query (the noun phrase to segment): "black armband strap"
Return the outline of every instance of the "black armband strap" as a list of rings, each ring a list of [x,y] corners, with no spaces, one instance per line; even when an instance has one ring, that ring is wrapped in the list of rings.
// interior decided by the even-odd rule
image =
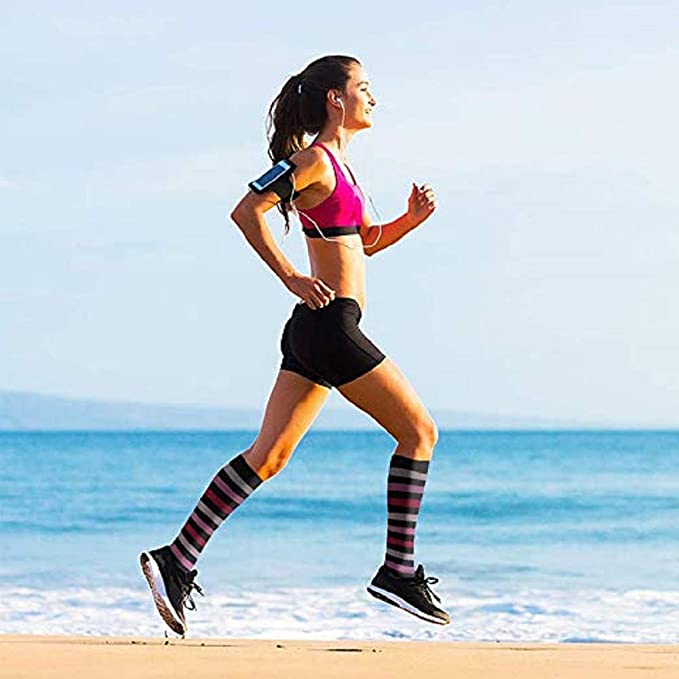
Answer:
[[[291,176],[296,166],[292,161],[285,159],[275,164],[261,176],[254,180],[248,183],[248,187],[256,193],[259,194],[269,191],[273,191],[284,201],[289,201],[298,197],[300,193],[294,190]]]

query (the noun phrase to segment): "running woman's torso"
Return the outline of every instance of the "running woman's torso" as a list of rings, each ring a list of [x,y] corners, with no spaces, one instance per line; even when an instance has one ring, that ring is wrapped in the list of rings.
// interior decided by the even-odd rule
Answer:
[[[296,201],[300,215],[311,266],[311,275],[321,279],[334,290],[337,297],[354,297],[363,311],[365,304],[365,256],[359,231],[364,207],[364,196],[349,168],[343,170],[339,162],[328,148],[319,142],[314,142],[326,153],[333,171],[328,173],[328,182],[319,185]],[[330,242],[321,237],[319,228],[323,234]]]

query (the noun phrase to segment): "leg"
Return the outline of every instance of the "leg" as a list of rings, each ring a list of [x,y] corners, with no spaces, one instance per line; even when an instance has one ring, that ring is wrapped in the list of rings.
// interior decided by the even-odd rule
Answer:
[[[386,552],[383,566],[392,574],[409,577],[414,576],[414,544],[417,519],[426,481],[429,464],[438,435],[435,423],[420,401],[412,387],[394,363],[387,357],[381,363],[364,375],[339,387],[339,391],[349,400],[371,416],[396,439],[397,445],[390,462],[387,493],[388,519]]]
[[[268,402],[258,436],[250,447],[243,455],[252,468],[265,480],[277,473],[284,467],[301,439],[314,421],[331,390],[294,372],[282,369],[279,373]]]
[[[252,445],[219,470],[203,494],[194,510],[171,545],[172,552],[183,568],[189,571],[193,568],[208,540],[221,524],[261,483],[280,471],[284,467],[297,445],[312,423],[329,394],[329,389],[288,370],[280,370],[267,404],[259,434]]]
[[[418,460],[430,460],[438,435],[437,427],[410,384],[395,364],[387,357],[378,365],[367,373],[356,379],[338,387],[339,392],[352,403],[368,414],[396,439],[397,445],[394,454]]]

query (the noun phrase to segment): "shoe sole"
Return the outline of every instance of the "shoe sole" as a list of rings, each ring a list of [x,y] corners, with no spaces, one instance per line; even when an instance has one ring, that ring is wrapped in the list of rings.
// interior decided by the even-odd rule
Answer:
[[[366,590],[374,597],[408,612],[417,617],[432,623],[442,625],[449,624],[450,621],[443,620],[434,616],[431,616],[419,610],[401,598],[391,592],[377,587],[373,585],[369,585]]]
[[[140,556],[140,563],[143,574],[151,590],[156,608],[164,622],[175,632],[180,635],[186,634],[186,626],[176,615],[167,595],[161,573],[157,563],[150,554],[146,552],[142,552]]]

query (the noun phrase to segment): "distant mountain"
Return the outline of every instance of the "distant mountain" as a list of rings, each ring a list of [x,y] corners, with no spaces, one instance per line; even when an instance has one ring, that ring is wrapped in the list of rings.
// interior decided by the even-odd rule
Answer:
[[[255,430],[260,427],[263,410],[222,408],[193,405],[169,405],[126,402],[112,402],[38,394],[29,392],[0,391],[0,431],[53,430],[232,430],[236,429]],[[573,429],[594,427],[580,423],[443,411],[433,409],[431,413],[440,429],[492,430],[497,429]],[[313,425],[314,429],[379,429],[379,425],[363,412],[355,408],[339,409],[326,408],[322,411]]]

